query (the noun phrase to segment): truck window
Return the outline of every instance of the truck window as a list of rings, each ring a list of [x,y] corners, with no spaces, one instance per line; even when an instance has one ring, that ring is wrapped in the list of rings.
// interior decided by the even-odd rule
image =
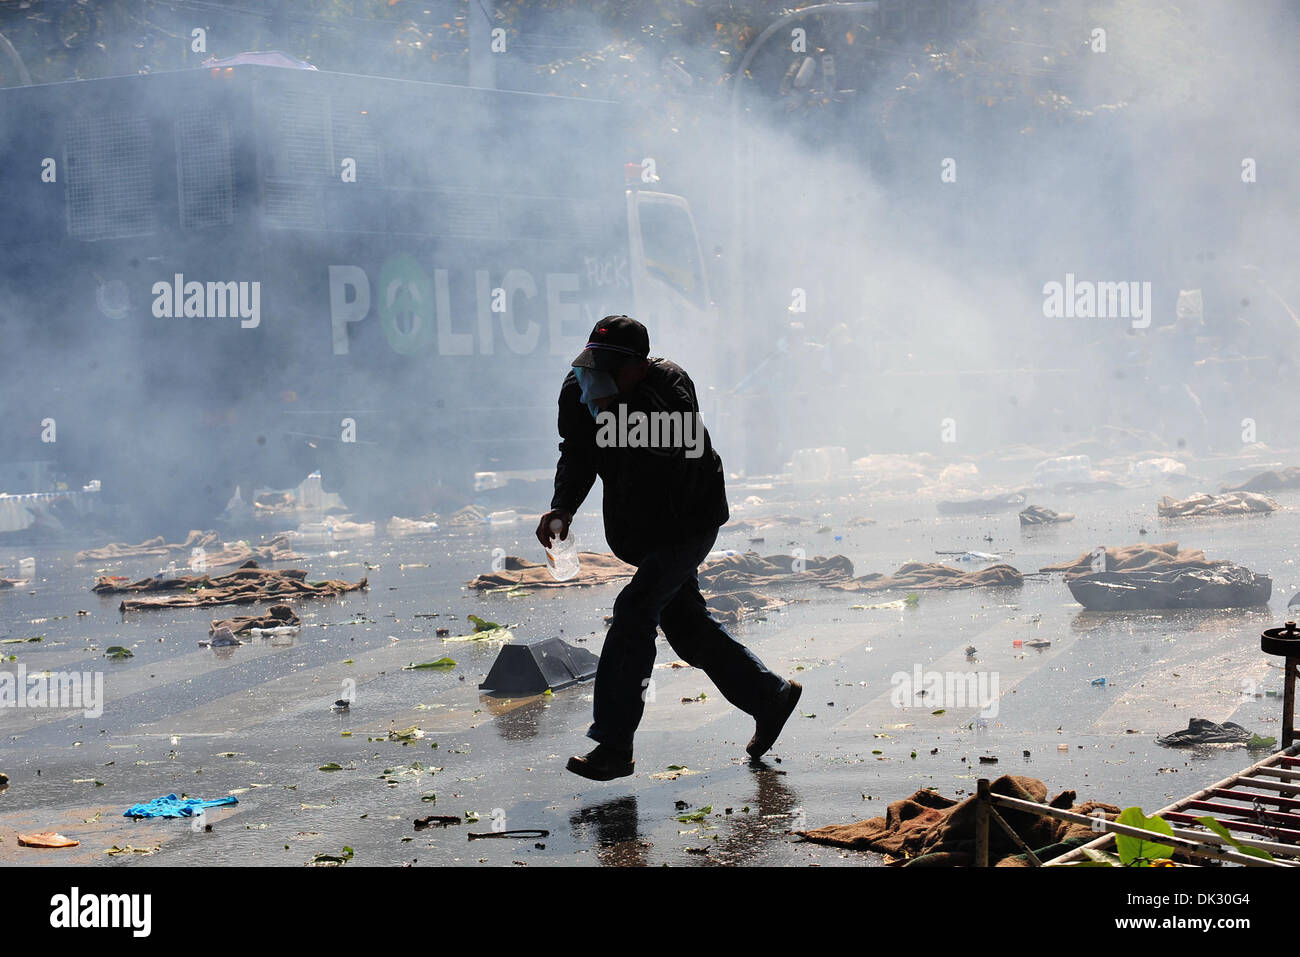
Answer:
[[[706,291],[694,226],[687,208],[677,204],[642,196],[636,205],[646,272],[676,290],[694,304],[701,307],[707,306]]]
[[[209,109],[186,110],[178,116],[175,127],[178,194],[181,227],[190,228],[230,225],[234,217],[234,161],[229,116]]]
[[[150,126],[145,117],[115,114],[85,117],[70,124],[65,147],[65,168],[67,172],[67,230],[70,237],[86,240],[96,240],[152,234],[156,227],[156,213],[153,162],[154,151]]]

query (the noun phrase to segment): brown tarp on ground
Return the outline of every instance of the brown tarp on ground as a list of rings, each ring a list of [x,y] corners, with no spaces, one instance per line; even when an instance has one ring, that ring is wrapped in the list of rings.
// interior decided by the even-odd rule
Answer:
[[[1217,495],[1199,493],[1180,500],[1167,496],[1162,497],[1158,504],[1158,515],[1162,518],[1178,518],[1208,516],[1220,516],[1269,513],[1279,508],[1278,503],[1270,497],[1252,492],[1239,491]]]
[[[1073,521],[1075,517],[1074,513],[1059,513],[1043,506],[1031,505],[1019,513],[1019,521],[1022,526],[1063,523]]]
[[[155,538],[134,547],[115,542],[103,548],[79,552],[76,561],[95,561],[152,555],[165,558],[174,554],[188,564],[194,548],[203,547],[205,551],[203,559],[208,568],[235,567],[251,560],[264,562],[301,560],[304,556],[294,553],[288,535],[278,535],[264,544],[250,545],[245,542],[220,543],[216,532],[191,531],[185,544],[164,545],[162,537]]]
[[[556,581],[546,564],[534,562],[515,556],[505,556],[502,571],[480,574],[468,583],[471,588],[478,590],[516,586],[523,586],[529,588],[587,586],[596,585],[631,577],[635,574],[636,568],[618,559],[610,553],[579,552],[580,572],[574,577],[564,581]]]
[[[240,616],[229,619],[212,621],[208,634],[214,634],[220,629],[225,628],[234,634],[244,633],[256,629],[268,629],[300,625],[301,621],[290,606],[283,604],[274,604],[263,615]]]
[[[1023,575],[1011,565],[999,564],[977,570],[965,571],[940,564],[913,562],[904,564],[891,576],[872,574],[854,579],[852,562],[844,555],[801,559],[804,568],[798,572],[793,571],[797,559],[790,555],[759,556],[755,551],[721,558],[703,566],[699,572],[700,588],[708,594],[751,592],[758,588],[786,585],[812,584],[849,591],[877,591],[892,588],[921,589],[945,589],[1023,584]],[[545,565],[510,556],[505,558],[503,571],[481,574],[468,584],[478,590],[516,585],[527,587],[557,587],[600,584],[632,576],[636,570],[607,553],[582,552],[581,571],[573,580],[556,582]],[[764,607],[774,607],[772,599],[759,595]]]
[[[1209,568],[1218,563],[1208,561],[1200,549],[1188,549],[1180,551],[1176,542],[1159,544],[1140,543],[1133,545],[1106,549],[1107,571],[1134,571],[1165,568],[1174,565],[1181,565],[1190,568]],[[1093,573],[1091,553],[1084,553],[1077,559],[1043,567],[1039,571],[1046,572],[1064,571],[1068,577]]]
[[[1017,587],[1023,585],[1023,575],[1009,564],[995,564],[982,569],[965,571],[938,563],[908,562],[903,565],[891,576],[873,573],[844,582],[829,583],[822,587],[846,591],[877,591],[889,589],[915,590],[1007,586]]]
[[[580,552],[580,573],[572,579],[560,582],[554,579],[546,565],[532,562],[515,556],[505,556],[503,571],[482,574],[470,581],[469,586],[477,590],[517,586],[526,588],[584,586],[596,585],[630,578],[637,570],[609,553]],[[788,602],[749,590],[733,590],[722,596],[705,589],[706,603],[712,614],[723,624],[735,624],[745,617],[784,606]],[[701,586],[706,583],[701,573]]]
[[[367,578],[355,583],[333,580],[312,583],[306,581],[307,571],[300,569],[269,570],[258,568],[255,562],[250,561],[234,572],[214,578],[207,576],[180,576],[174,579],[147,578],[130,584],[122,584],[116,578],[100,577],[92,588],[98,594],[183,591],[185,594],[168,594],[152,598],[124,599],[119,607],[122,611],[160,608],[203,607],[230,604],[249,604],[257,601],[331,597],[368,587]]]
[[[853,567],[851,561],[843,555],[797,559],[802,563],[802,571],[793,571],[797,558],[790,555],[759,556],[755,551],[737,555],[725,556],[704,566],[699,574],[700,586],[715,592],[743,590],[782,584],[827,584],[852,579]]]
[[[706,604],[713,617],[723,624],[738,624],[743,618],[751,617],[762,612],[782,607],[789,603],[781,599],[751,591],[736,591],[723,594],[713,594],[705,593]]]
[[[1222,490],[1226,492],[1260,492],[1284,489],[1300,488],[1300,467],[1288,467],[1279,472],[1271,470],[1263,472],[1236,486],[1223,486]]]
[[[919,790],[908,798],[889,804],[885,817],[794,832],[810,841],[853,849],[874,851],[896,859],[889,863],[905,866],[974,866],[977,800],[974,794],[959,802],[929,790]],[[1024,811],[997,808],[997,812],[1035,852],[1065,841],[1084,843],[1096,836],[1089,826],[1062,821]],[[992,792],[1086,815],[1100,808],[1111,821],[1121,812],[1116,806],[1091,801],[1075,806],[1076,792],[1065,790],[1048,802],[1045,783],[1027,776],[1005,775],[990,783]],[[990,819],[989,835],[990,861],[998,866],[1030,866],[1004,830]]]
[[[111,543],[101,548],[82,550],[74,557],[77,562],[106,560],[145,556],[165,557],[175,554],[182,554],[188,557],[191,548],[215,545],[221,540],[219,534],[214,531],[191,530],[184,543],[166,544],[162,535],[135,545],[123,543]]]
[[[721,527],[723,531],[734,532],[747,532],[767,530],[778,527],[814,525],[813,521],[798,516],[786,515],[733,521]]]

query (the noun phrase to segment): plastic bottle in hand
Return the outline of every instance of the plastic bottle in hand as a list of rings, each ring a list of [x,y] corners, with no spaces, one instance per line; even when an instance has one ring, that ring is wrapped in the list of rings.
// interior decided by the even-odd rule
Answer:
[[[554,534],[550,549],[547,550],[548,566],[554,578],[558,581],[566,581],[576,576],[579,571],[579,560],[577,547],[571,528],[567,539],[561,540],[559,536],[563,530],[563,522],[559,519],[553,519],[549,527]]]

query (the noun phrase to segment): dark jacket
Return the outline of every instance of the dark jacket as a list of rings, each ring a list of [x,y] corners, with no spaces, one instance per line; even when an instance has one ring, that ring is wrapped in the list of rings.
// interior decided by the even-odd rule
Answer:
[[[620,394],[608,410],[617,419],[620,405],[626,405],[625,416],[635,413],[676,412],[696,418],[699,446],[663,440],[658,447],[625,447],[597,442],[600,426],[580,398],[580,388],[572,371],[564,378],[559,399],[558,429],[562,439],[551,508],[576,514],[599,474],[603,485],[603,514],[607,541],[617,557],[636,566],[655,545],[718,528],[729,519],[722,463],[699,416],[699,407],[693,383],[683,369],[665,358],[651,358],[647,377],[628,394]],[[698,458],[687,455],[696,448],[703,448]]]

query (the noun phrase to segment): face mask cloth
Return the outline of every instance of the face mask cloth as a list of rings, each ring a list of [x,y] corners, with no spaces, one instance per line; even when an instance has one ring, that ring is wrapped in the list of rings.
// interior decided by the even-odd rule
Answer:
[[[598,370],[581,367],[572,367],[582,392],[580,399],[587,405],[594,419],[598,416],[599,410],[596,400],[616,395],[619,390],[613,376],[609,373]]]

